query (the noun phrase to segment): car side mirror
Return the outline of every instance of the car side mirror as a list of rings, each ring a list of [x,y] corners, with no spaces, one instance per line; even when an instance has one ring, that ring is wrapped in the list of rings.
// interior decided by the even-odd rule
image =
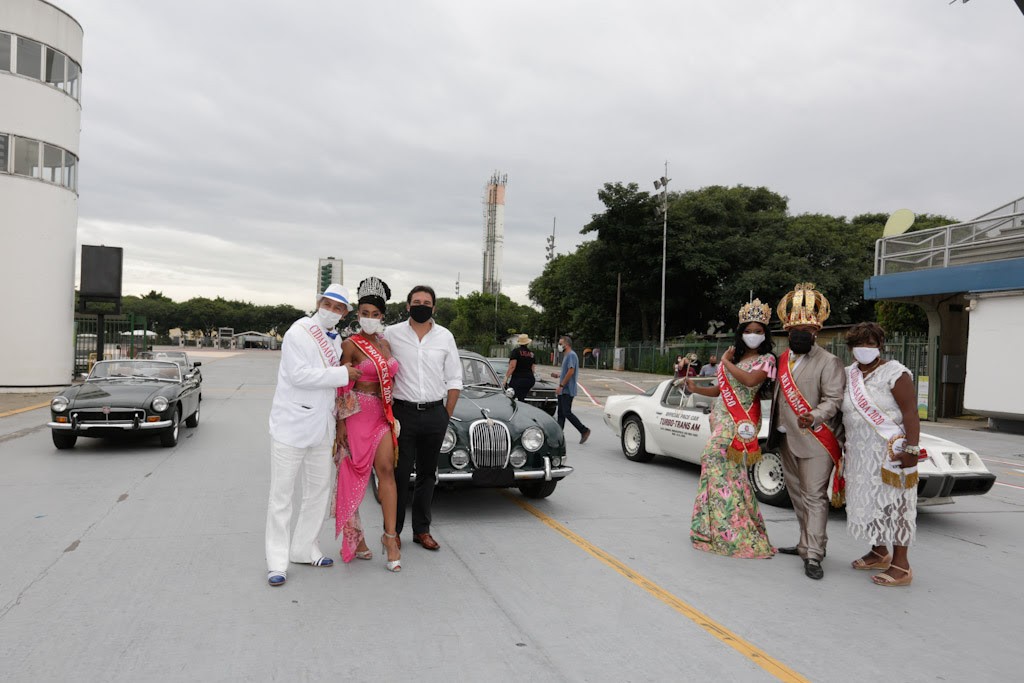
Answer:
[[[504,391],[505,395],[509,397],[509,398],[513,398],[515,397],[515,393],[514,389],[510,388],[506,388]]]
[[[203,363],[198,361],[193,363],[193,367],[198,367],[202,365],[202,364]]]

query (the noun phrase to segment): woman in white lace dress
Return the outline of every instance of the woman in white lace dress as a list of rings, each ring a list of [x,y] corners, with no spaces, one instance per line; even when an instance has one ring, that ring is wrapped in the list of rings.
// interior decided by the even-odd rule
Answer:
[[[856,569],[883,571],[871,577],[875,584],[885,586],[902,586],[911,584],[912,576],[908,558],[908,548],[913,542],[916,529],[917,469],[920,427],[911,372],[898,361],[881,359],[885,338],[883,329],[876,323],[859,323],[848,332],[846,341],[857,361],[846,368],[847,387],[842,408],[846,439],[845,463],[847,527],[852,536],[871,544],[871,550],[851,564]]]

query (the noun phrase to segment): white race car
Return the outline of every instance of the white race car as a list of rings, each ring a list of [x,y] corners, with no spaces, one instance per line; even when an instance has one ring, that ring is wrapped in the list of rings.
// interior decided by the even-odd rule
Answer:
[[[627,459],[638,462],[648,462],[656,455],[663,455],[700,465],[702,452],[710,436],[709,416],[713,399],[695,394],[685,394],[682,388],[674,386],[672,380],[666,380],[642,395],[609,395],[604,407],[604,421],[620,439],[623,452]],[[950,441],[922,433],[920,440],[923,458],[919,465],[918,495],[920,504],[952,503],[952,496],[985,494],[993,487],[996,477],[990,473],[978,454],[970,449]],[[750,468],[749,477],[758,500],[769,505],[790,505],[779,454],[765,450],[770,401],[762,401],[762,422],[759,437],[764,452],[761,460]]]

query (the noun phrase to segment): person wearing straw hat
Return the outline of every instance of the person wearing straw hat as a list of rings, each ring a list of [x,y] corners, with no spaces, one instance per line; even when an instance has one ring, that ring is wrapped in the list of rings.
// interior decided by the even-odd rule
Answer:
[[[779,448],[786,485],[799,523],[800,535],[796,546],[777,548],[780,553],[800,556],[803,560],[805,576],[819,581],[824,575],[821,563],[825,556],[827,540],[826,527],[829,509],[829,482],[833,469],[838,470],[833,485],[832,504],[838,506],[842,504],[843,481],[840,466],[842,451],[842,421],[840,413],[846,382],[844,366],[837,357],[815,343],[817,334],[830,313],[829,301],[810,283],[801,283],[783,298],[777,308],[778,315],[789,336],[789,348],[779,357],[777,382],[774,388],[768,448]]]
[[[321,552],[317,539],[324,521],[331,489],[333,469],[332,452],[336,434],[334,413],[336,389],[360,377],[360,371],[349,363],[342,364],[341,341],[334,330],[339,321],[353,309],[347,288],[332,283],[317,299],[317,310],[311,315],[295,321],[284,335],[277,382],[269,418],[271,441],[271,473],[265,539],[269,586],[282,586],[286,581],[289,562],[325,567],[332,566],[333,560]],[[295,485],[300,469],[303,473],[301,502],[297,515],[293,515],[292,502]],[[293,516],[297,517],[293,532],[291,528]]]
[[[534,371],[535,358],[534,353],[527,347],[532,341],[526,333],[518,335],[518,345],[510,354],[510,359],[504,382],[514,390],[516,400],[525,401],[528,394],[536,382]]]

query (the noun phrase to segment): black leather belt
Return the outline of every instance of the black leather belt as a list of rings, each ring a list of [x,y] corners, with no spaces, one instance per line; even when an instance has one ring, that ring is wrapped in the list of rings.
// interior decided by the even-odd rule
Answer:
[[[396,399],[394,401],[395,404],[417,410],[418,411],[424,411],[442,405],[444,401],[440,400],[425,402],[414,402]]]

